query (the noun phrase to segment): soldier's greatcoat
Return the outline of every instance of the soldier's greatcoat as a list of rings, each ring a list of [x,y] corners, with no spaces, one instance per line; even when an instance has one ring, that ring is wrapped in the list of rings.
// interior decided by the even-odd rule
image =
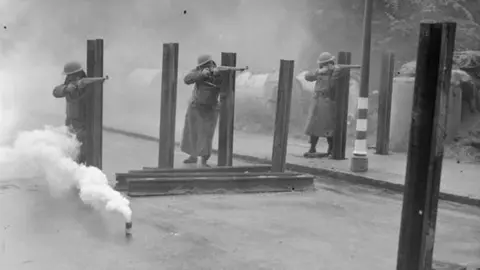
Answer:
[[[336,111],[335,92],[337,81],[344,76],[348,75],[349,70],[346,68],[341,68],[337,66],[332,70],[318,76],[313,72],[309,72],[305,74],[305,80],[312,82],[316,81],[313,99],[310,106],[305,130],[305,134],[309,136],[325,137],[333,135],[334,127],[335,129]]]
[[[184,81],[187,85],[194,84],[191,101],[187,109],[181,145],[181,151],[194,157],[203,156],[210,156],[212,149],[212,143],[218,118],[219,109],[218,102],[220,91],[220,86],[222,81],[220,76],[206,78],[202,73],[200,69],[194,69],[185,76]]]

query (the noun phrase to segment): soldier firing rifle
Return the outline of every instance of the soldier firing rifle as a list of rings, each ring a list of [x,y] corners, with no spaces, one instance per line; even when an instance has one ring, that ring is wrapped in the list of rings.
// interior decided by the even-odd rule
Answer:
[[[303,155],[306,157],[322,157],[331,155],[333,148],[333,133],[336,120],[335,107],[336,109],[335,94],[335,86],[338,80],[349,73],[350,69],[361,68],[359,65],[343,65],[335,64],[335,57],[327,52],[323,52],[316,61],[320,68],[312,72],[305,73],[305,80],[311,82],[316,82],[314,95],[310,106],[309,113],[305,130],[305,134],[310,137],[310,150]],[[328,148],[326,153],[318,155],[316,149],[319,137],[325,137],[328,144]]]
[[[91,84],[98,83],[102,83],[109,78],[107,77],[87,77],[87,76],[81,64],[77,62],[70,62],[65,64],[63,73],[66,77],[64,83],[55,87],[53,91],[53,96],[56,98],[65,98],[67,103],[65,126],[69,127],[70,131],[76,135],[77,139],[81,144],[80,151],[77,161],[79,163],[85,163],[85,150],[84,146],[86,131],[86,105],[85,101],[86,91],[86,87]]]
[[[207,166],[207,162],[211,154],[212,146],[212,142],[218,118],[218,106],[220,90],[220,86],[222,82],[222,76],[220,76],[222,72],[229,72],[246,71],[248,67],[241,68],[222,66],[217,66],[210,55],[200,55],[197,60],[197,67],[189,72],[184,78],[185,85],[194,85],[191,100],[185,118],[185,122],[181,146],[181,150],[190,156],[183,163],[196,163],[198,158],[201,157],[202,166]]]

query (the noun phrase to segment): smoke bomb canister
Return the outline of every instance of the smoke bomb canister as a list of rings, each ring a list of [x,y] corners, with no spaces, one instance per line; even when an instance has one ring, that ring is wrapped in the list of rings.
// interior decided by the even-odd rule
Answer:
[[[125,232],[126,236],[131,236],[132,232],[131,233],[132,226],[132,222],[126,222],[125,225]]]

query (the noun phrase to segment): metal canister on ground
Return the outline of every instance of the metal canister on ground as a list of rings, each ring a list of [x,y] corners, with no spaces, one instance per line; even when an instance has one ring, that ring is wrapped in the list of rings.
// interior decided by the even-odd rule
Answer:
[[[126,222],[125,225],[125,233],[126,237],[128,237],[132,235],[132,231],[131,233],[132,227],[132,222]]]

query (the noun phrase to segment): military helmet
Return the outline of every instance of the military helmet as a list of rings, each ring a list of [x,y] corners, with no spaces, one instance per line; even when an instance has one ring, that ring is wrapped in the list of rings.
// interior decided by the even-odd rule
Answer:
[[[324,52],[320,54],[317,60],[318,65],[319,64],[323,64],[328,62],[336,60],[335,59],[335,57],[328,52]]]
[[[211,56],[206,54],[202,55],[200,55],[197,60],[197,66],[199,67],[208,63],[209,62],[213,62],[214,64],[214,61],[213,61]]]
[[[63,74],[68,75],[78,72],[83,70],[83,69],[82,65],[78,62],[73,61],[65,64],[64,67]]]

